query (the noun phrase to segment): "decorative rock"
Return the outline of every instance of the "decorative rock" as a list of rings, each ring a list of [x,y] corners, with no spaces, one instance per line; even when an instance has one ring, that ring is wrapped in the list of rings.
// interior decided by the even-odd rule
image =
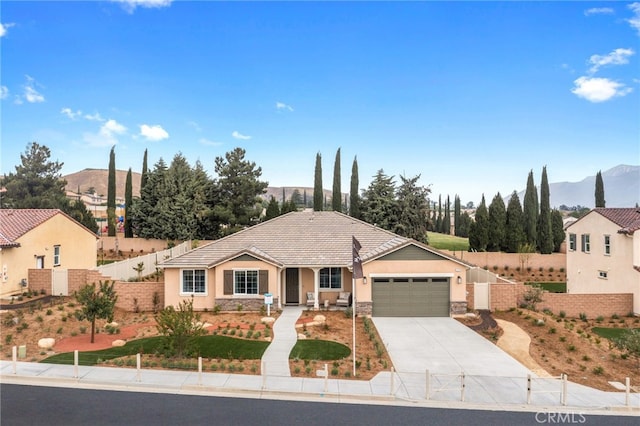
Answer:
[[[55,339],[53,338],[42,338],[38,340],[38,347],[44,349],[51,349],[55,344]]]
[[[125,345],[127,341],[119,339],[118,340],[114,340],[112,343],[112,347],[121,347]]]
[[[262,319],[261,317],[261,322],[264,323],[271,323],[275,322],[275,318],[271,317],[263,317]]]
[[[301,340],[305,340],[307,338],[305,334],[303,334],[299,333],[298,335],[298,339]]]
[[[115,321],[105,324],[105,327],[110,326],[108,327],[117,328],[119,324],[116,322]]]
[[[270,337],[265,337],[264,340],[268,342],[271,342],[272,338]]]
[[[465,316],[467,318],[472,318],[470,319],[476,318],[476,314],[471,312],[469,313],[465,313],[464,317]]]
[[[326,321],[326,317],[323,315],[316,315],[313,320],[314,322],[319,323],[324,323]]]

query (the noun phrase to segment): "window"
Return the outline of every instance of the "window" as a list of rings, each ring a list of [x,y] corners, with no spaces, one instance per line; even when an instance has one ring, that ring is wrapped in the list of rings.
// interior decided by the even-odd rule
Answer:
[[[610,255],[611,253],[610,235],[604,235],[604,254],[606,255]]]
[[[53,262],[54,266],[60,266],[60,245],[54,245]]]
[[[258,270],[234,270],[234,294],[246,294],[257,295],[259,287],[258,280]]]
[[[581,237],[581,248],[582,252],[589,253],[590,251],[590,235],[588,234],[582,234]]]
[[[194,294],[206,294],[206,270],[182,270],[182,289],[181,293]]]
[[[319,285],[320,289],[342,289],[341,268],[324,268],[320,270],[320,281]]]
[[[603,271],[601,270],[597,273],[599,273],[599,278],[603,279],[607,279],[608,277],[608,273],[607,271]]]
[[[569,236],[569,250],[571,251],[575,251],[576,249],[576,234],[572,233],[570,233]]]

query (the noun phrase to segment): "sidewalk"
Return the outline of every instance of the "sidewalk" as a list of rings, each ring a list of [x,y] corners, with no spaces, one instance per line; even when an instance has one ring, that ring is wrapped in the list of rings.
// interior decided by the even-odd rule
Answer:
[[[19,384],[77,388],[202,395],[216,395],[274,399],[402,405],[448,408],[523,411],[577,412],[639,416],[640,412],[640,394],[634,392],[628,396],[623,392],[605,392],[569,382],[566,384],[565,405],[561,404],[561,381],[536,377],[531,384],[531,402],[527,404],[527,377],[510,377],[467,375],[462,378],[456,375],[443,375],[436,371],[427,379],[426,373],[382,372],[369,381],[326,378],[303,378],[290,376],[288,356],[297,338],[295,323],[304,308],[287,307],[273,325],[274,339],[261,360],[267,365],[262,375],[247,375],[203,372],[106,367],[100,366],[76,366],[26,362],[0,361],[0,382],[4,384]]]

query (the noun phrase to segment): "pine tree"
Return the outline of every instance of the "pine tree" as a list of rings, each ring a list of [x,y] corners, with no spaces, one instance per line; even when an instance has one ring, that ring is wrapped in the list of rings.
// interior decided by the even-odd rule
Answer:
[[[430,193],[430,189],[416,185],[421,175],[418,175],[412,178],[406,178],[401,175],[401,183],[396,193],[397,205],[397,221],[393,230],[397,234],[426,243],[428,242],[427,235],[427,231],[429,208],[428,194]]]
[[[512,194],[507,206],[506,217],[505,250],[510,253],[516,253],[525,240],[523,225],[524,225],[523,218],[523,213],[520,201],[516,191],[515,190]]]
[[[270,198],[266,211],[266,214],[264,220],[269,220],[274,218],[280,215],[280,209],[277,201],[273,194]]]
[[[350,195],[349,212],[351,216],[357,219],[361,219],[361,202],[359,192],[359,179],[358,170],[357,155],[353,161],[351,174],[350,189]]]
[[[542,171],[540,201],[540,213],[538,219],[538,249],[541,254],[548,254],[552,253],[554,248],[551,216],[550,199],[549,186],[547,177],[546,166],[544,166]]]
[[[539,208],[537,198],[537,190],[534,184],[533,171],[530,171],[528,177],[523,206],[523,223],[526,242],[534,246],[537,246],[537,232],[538,214]]]
[[[332,195],[332,210],[338,212],[342,212],[342,206],[341,183],[341,158],[340,154],[341,150],[338,148],[335,159],[334,166],[333,182]]]
[[[110,152],[108,172],[107,208],[108,236],[116,236],[116,218],[115,214],[116,200],[116,179],[115,156],[115,146],[113,146]]]
[[[148,158],[147,149],[145,149],[143,157],[142,171],[141,176],[141,190],[146,185],[148,177],[148,171],[149,173],[147,160]]]
[[[315,171],[314,180],[313,207],[314,211],[323,211],[323,194],[322,175],[321,154],[318,152],[316,156]]]
[[[381,168],[373,178],[369,186],[363,193],[362,214],[362,219],[369,223],[390,231],[395,229],[397,222],[398,204],[395,196],[396,192],[393,176],[387,176]]]
[[[125,191],[125,212],[124,235],[125,238],[133,238],[133,223],[131,213],[131,209],[133,204],[132,187],[132,171],[130,167],[126,176]]]
[[[601,171],[598,171],[596,176],[595,185],[595,208],[604,208],[606,203],[605,201],[604,186]]]
[[[505,239],[506,215],[506,210],[504,202],[500,193],[498,192],[494,197],[488,209],[488,248],[487,246],[488,251],[501,251],[504,245]]]

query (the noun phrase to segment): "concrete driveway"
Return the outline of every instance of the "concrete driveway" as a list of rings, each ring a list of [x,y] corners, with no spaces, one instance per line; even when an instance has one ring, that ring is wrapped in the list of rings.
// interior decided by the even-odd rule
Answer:
[[[462,371],[469,375],[494,376],[524,377],[531,372],[505,352],[472,330],[451,318],[430,318],[414,317],[402,318],[372,317],[373,321],[397,371],[401,373],[424,373],[427,368],[434,374],[456,374]]]

